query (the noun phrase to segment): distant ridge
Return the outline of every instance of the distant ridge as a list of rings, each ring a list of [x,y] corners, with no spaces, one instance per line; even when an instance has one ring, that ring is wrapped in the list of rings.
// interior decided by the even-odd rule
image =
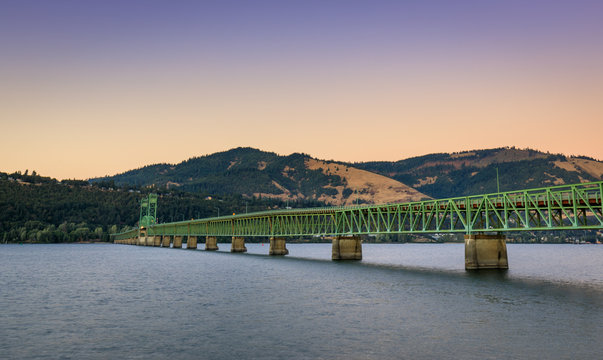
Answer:
[[[518,149],[514,147],[499,148],[467,151],[456,153],[444,153],[432,154],[391,162],[378,161],[374,162],[354,163],[355,167],[381,174],[410,185],[416,189],[435,198],[439,198],[495,192],[497,190],[496,175],[498,169],[501,192],[520,189],[603,180],[603,162],[584,156],[568,156],[561,154],[552,154],[530,149]]]
[[[497,168],[501,191],[603,180],[603,162],[586,156],[570,156],[542,152],[537,150],[508,147],[465,151],[456,153],[435,153],[391,162],[383,161],[348,163],[315,159],[307,154],[295,153],[285,156],[248,147],[240,147],[230,150],[193,158],[177,164],[154,164],[113,176],[95,179],[90,181],[113,180],[117,184],[177,188],[186,192],[217,194],[238,194],[249,197],[263,197],[287,200],[317,200],[329,205],[350,205],[356,203],[390,203],[412,201],[428,198],[441,198],[497,192]]]
[[[347,164],[315,159],[305,154],[296,153],[286,156],[251,148],[237,148],[200,157],[195,157],[175,165],[163,164],[150,165],[113,176],[94,179],[90,181],[112,180],[119,185],[128,184],[140,186],[176,187],[184,191],[214,194],[239,194],[250,197],[275,198],[285,200],[310,199],[317,200],[329,205],[350,205],[354,203],[386,203],[413,201],[430,197],[397,180],[369,171],[359,169]]]

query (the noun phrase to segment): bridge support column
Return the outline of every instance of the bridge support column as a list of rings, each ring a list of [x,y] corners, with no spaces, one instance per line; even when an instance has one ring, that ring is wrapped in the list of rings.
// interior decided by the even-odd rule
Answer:
[[[503,235],[470,234],[472,235],[465,235],[465,270],[488,269],[508,269],[508,262],[505,238],[505,236]]]
[[[173,248],[182,248],[182,236],[174,236],[173,243]]]
[[[337,236],[332,241],[332,260],[362,260],[362,241],[360,237],[356,236]]]
[[[247,252],[247,250],[245,246],[245,241],[244,237],[238,237],[232,236],[231,252]]]
[[[138,238],[136,240],[136,245],[141,246],[145,246],[146,244],[146,235],[147,237],[146,229],[141,229],[139,232]]]
[[[213,251],[218,250],[217,242],[217,238],[213,236],[207,236],[206,239],[205,246],[205,250],[208,251]]]
[[[187,249],[197,249],[197,237],[195,236],[188,236],[187,241]]]
[[[287,250],[286,245],[285,238],[279,238],[271,237],[270,240],[270,244],[269,255],[273,255],[277,256],[282,255],[288,255],[289,253],[288,248]]]
[[[153,237],[154,239],[153,246],[157,247],[161,246],[162,237],[160,236],[155,236]]]
[[[171,241],[171,237],[169,236],[164,235],[162,238],[162,247],[168,247],[169,249]]]

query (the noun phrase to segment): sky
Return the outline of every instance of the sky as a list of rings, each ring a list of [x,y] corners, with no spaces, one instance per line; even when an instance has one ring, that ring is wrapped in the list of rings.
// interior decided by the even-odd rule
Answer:
[[[0,172],[34,170],[45,176],[82,179],[111,175],[154,163],[172,163],[240,146],[249,146],[286,155],[299,151],[318,158],[345,161],[398,160],[425,154],[507,146],[603,158],[603,1],[383,0],[291,0],[145,1],[109,0],[0,0]]]

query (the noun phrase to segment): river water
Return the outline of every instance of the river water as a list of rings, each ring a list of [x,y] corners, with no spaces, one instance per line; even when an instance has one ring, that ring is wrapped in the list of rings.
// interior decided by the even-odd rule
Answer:
[[[391,359],[600,359],[603,353],[603,245],[530,245],[508,244],[510,271],[464,272],[464,244],[363,244],[363,262],[331,262],[331,244],[288,244],[289,257],[268,257],[268,244],[247,244],[248,254],[229,254],[229,244],[220,244],[220,252],[210,252],[105,244],[68,244],[62,245],[0,245],[0,359]]]

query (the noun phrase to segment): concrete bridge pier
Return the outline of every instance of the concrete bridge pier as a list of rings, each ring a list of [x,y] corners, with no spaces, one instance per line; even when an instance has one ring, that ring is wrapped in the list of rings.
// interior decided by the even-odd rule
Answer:
[[[164,235],[162,238],[162,247],[168,247],[169,249],[171,241],[171,237],[167,235]]]
[[[215,251],[219,249],[217,245],[217,237],[213,236],[206,236],[205,249],[207,251]]]
[[[286,247],[286,243],[285,238],[271,237],[270,240],[270,244],[269,255],[281,256],[288,255],[289,253],[288,249]]]
[[[145,246],[146,244],[146,236],[147,234],[145,229],[141,229],[139,233],[139,235],[136,242],[136,245],[141,246]]]
[[[362,239],[358,236],[336,236],[332,241],[332,260],[362,260]]]
[[[160,236],[156,236],[152,237],[154,238],[153,246],[158,247],[162,246],[161,245],[162,237]]]
[[[155,236],[148,236],[147,235],[146,240],[145,246],[153,246],[154,244],[154,242]]]
[[[488,269],[508,269],[508,262],[505,238],[504,235],[469,234],[471,235],[465,235],[465,270]]]
[[[245,246],[245,241],[244,237],[240,237],[232,236],[231,252],[235,253],[236,252],[247,252],[247,250]]]
[[[197,237],[195,236],[188,236],[187,241],[187,249],[197,249]]]
[[[173,243],[173,248],[182,248],[182,236],[174,236]]]

